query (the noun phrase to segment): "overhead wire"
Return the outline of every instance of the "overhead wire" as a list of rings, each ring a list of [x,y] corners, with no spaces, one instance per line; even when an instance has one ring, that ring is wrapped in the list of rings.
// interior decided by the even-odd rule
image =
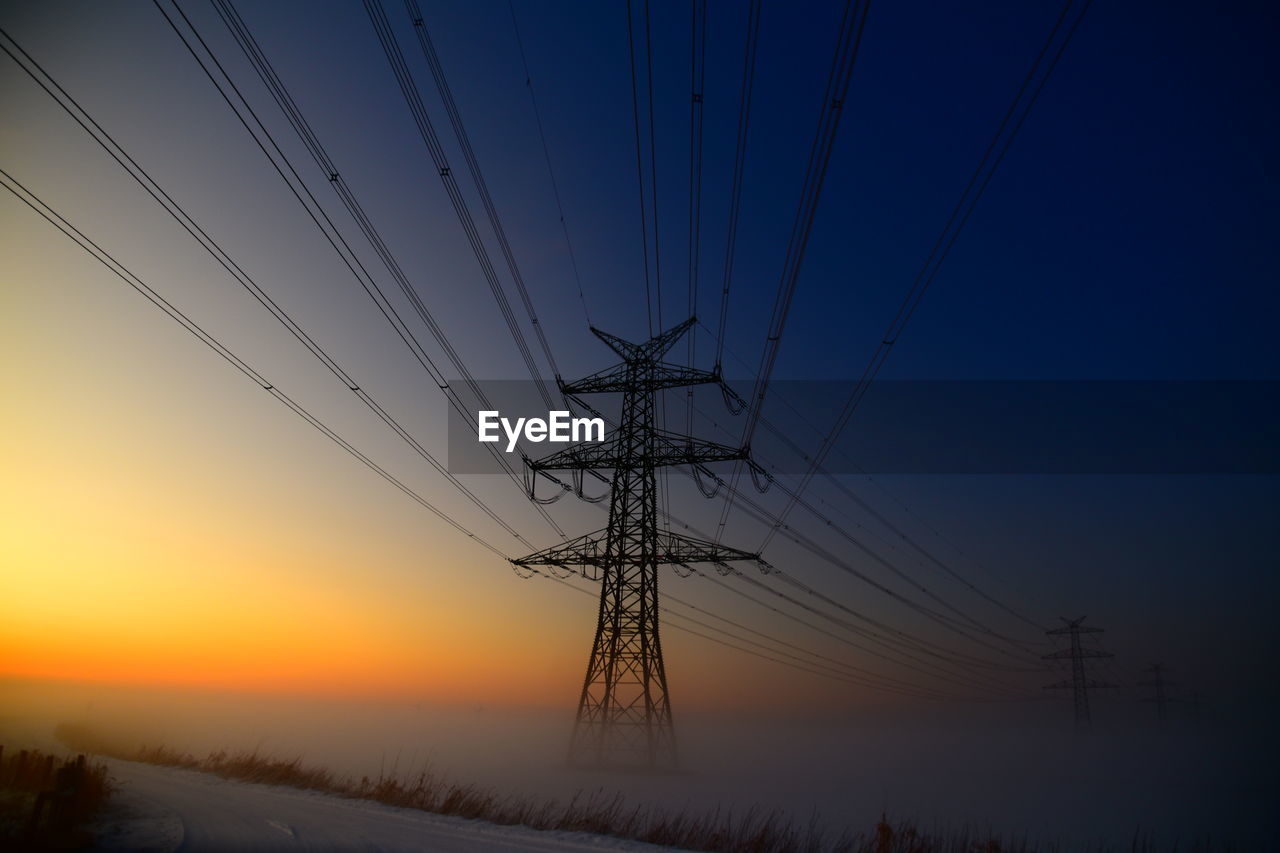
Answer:
[[[472,532],[356,448],[290,397],[206,330],[135,275],[96,243],[31,192],[4,169],[0,168],[0,181],[10,193],[87,252],[92,257],[252,381],[352,456],[453,528],[500,558],[508,559],[506,554],[482,537]],[[817,668],[796,657],[798,664],[760,653],[678,625],[671,626],[745,653],[813,674],[879,689],[890,689],[862,679],[856,679],[828,667]],[[747,642],[751,641],[690,617],[681,617],[718,633]]]
[[[987,670],[1001,670],[1011,672],[1039,671],[1043,668],[1037,659],[1035,667],[1017,667],[1001,662],[985,660],[921,639],[867,616],[775,569],[774,573],[812,598],[834,607],[873,627],[869,628],[858,627],[804,603],[766,585],[762,585],[763,589],[824,618],[845,629],[866,637],[894,653],[916,660],[927,666],[938,667],[931,661],[921,660],[914,651],[970,671],[979,679],[989,680],[993,678]],[[695,526],[659,509],[669,523],[675,523],[698,536],[706,538],[707,534]],[[748,512],[767,524],[767,511],[748,498]],[[995,684],[987,684],[997,689],[1016,690],[1013,686],[995,679]],[[587,404],[579,402],[590,412],[612,423],[610,418]],[[762,584],[755,579],[735,571],[731,572],[749,583]],[[830,552],[818,551],[819,556],[832,561]],[[856,647],[880,656],[885,654],[853,644]],[[693,473],[681,470],[687,476],[694,477]],[[902,664],[897,658],[884,658]],[[708,475],[720,482],[719,478],[708,472]],[[910,651],[904,651],[897,646],[902,646]],[[797,535],[797,541],[805,541]]]
[[[634,16],[631,0],[627,0],[626,5],[629,62],[632,103],[633,125],[641,232],[648,336],[652,337],[655,333],[654,322],[654,305],[652,275],[650,265],[649,240],[648,236],[649,220],[645,198],[645,187],[641,135],[641,126],[634,29]]]
[[[807,661],[716,627],[690,616],[673,612],[669,606],[664,605],[660,609],[669,619],[673,616],[743,642],[749,643],[791,659],[785,660],[736,645],[727,641],[705,635],[676,623],[666,623],[678,630],[766,659],[787,667],[886,692],[932,699],[961,699],[966,698],[908,684],[906,687],[893,683],[897,681],[879,682],[871,678],[855,676],[841,670]],[[595,597],[592,593],[556,576],[542,572],[535,573],[587,596]],[[693,608],[703,612],[701,608]]]
[[[588,308],[581,276],[569,231],[560,190],[547,139],[544,124],[533,84],[528,60],[513,0],[508,0],[508,6],[511,12],[512,24],[523,69],[525,73],[525,86],[529,95],[558,213],[558,217],[578,292],[579,301],[588,327],[593,326]]]
[[[785,535],[794,542],[825,561],[865,582],[894,600],[946,627],[963,637],[1020,661],[1025,659],[1009,649],[993,645],[957,626],[953,621],[874,580],[847,561],[792,528],[788,527]],[[894,629],[823,595],[825,600],[837,605],[853,616],[895,634],[898,642],[911,643],[923,649],[929,649],[928,654],[951,659],[963,665],[980,665],[987,668],[1024,672],[1025,667],[1015,667],[1010,664],[987,660],[964,653],[944,649],[936,644],[922,640],[898,629]],[[771,523],[772,514],[756,501],[739,492],[738,497],[748,515],[764,525]],[[707,534],[688,522],[667,514],[663,508],[658,511],[669,520],[703,538],[707,538]],[[709,470],[704,469],[701,475],[710,478],[721,488],[731,488],[724,480]],[[586,409],[612,423],[610,418],[587,404],[577,401]],[[696,479],[696,473],[679,468],[681,474]],[[810,595],[820,596],[812,587],[805,587]],[[796,580],[788,576],[788,582],[795,584]],[[1037,659],[1035,669],[1041,668]],[[872,552],[873,557],[880,558]]]
[[[897,311],[880,340],[862,374],[795,490],[796,496],[804,492],[852,416],[915,312],[999,167],[1091,5],[1092,0],[1085,0],[1034,89],[1031,85],[1076,0],[1067,0],[985,151]],[[797,502],[792,498],[778,515],[783,524]],[[763,551],[777,533],[774,527],[767,532],[761,546]],[[1030,94],[1019,114],[1019,107],[1030,88]]]
[[[543,327],[537,316],[529,291],[515,257],[497,208],[494,203],[444,70],[430,35],[430,30],[416,0],[405,0],[405,6],[412,20],[417,39],[434,81],[483,207],[503,255],[509,274],[516,287],[530,324],[534,330],[544,356],[556,380],[561,380],[561,374]]]
[[[714,371],[720,374],[722,365],[723,343],[726,336],[729,298],[736,250],[736,238],[744,178],[745,162],[750,123],[751,108],[762,5],[762,0],[751,0],[747,14],[747,31],[739,98],[736,144],[730,190],[730,200],[725,255],[722,273],[721,295],[718,315],[720,333],[718,337]]]
[[[171,303],[28,189],[5,170],[0,169],[0,182],[17,198],[101,263],[109,270],[243,374],[348,453],[444,522],[500,558],[508,559],[506,554],[481,536],[475,534],[362,452],[304,407],[287,395],[273,383]]]
[[[780,346],[814,223],[865,26],[870,0],[849,0],[845,6],[836,41],[836,46],[821,107],[818,125],[812,142],[800,201],[795,214],[760,364],[757,369],[740,445],[749,448],[776,363]],[[725,497],[714,541],[719,542],[735,500],[732,489]],[[729,481],[736,487],[741,476],[743,463],[736,462]]]
[[[908,574],[891,560],[877,553],[845,527],[817,508],[811,501],[800,498],[800,505],[827,528],[916,590],[980,632],[1026,651],[1031,643],[994,630],[981,620],[952,603]],[[792,491],[782,482],[779,469],[757,451],[753,451],[753,460],[778,476],[772,477],[772,484],[789,497]],[[727,434],[733,435],[727,427],[699,408],[697,412],[716,428]],[[890,549],[896,551],[895,546],[860,523],[850,520],[856,525]],[[785,434],[779,431],[779,437],[794,450],[801,452]],[[955,576],[959,575],[932,556],[924,552],[939,566]],[[990,601],[995,600],[966,582],[969,588]],[[849,496],[862,503],[854,494],[847,492]],[[893,528],[904,539],[906,534]],[[881,519],[888,525],[887,519]]]
[[[447,157],[380,0],[364,0],[364,6],[412,117],[471,248],[511,337],[532,379],[550,410],[554,405],[512,308],[450,165]]]
[[[317,199],[177,1],[169,0],[226,83],[222,83],[159,0],[154,0],[155,6],[274,169],[345,266],[414,355],[415,359],[433,378],[463,422],[470,423],[472,416],[454,387],[441,373]],[[333,186],[378,255],[467,386],[486,409],[494,408],[433,316],[426,307],[372,223],[282,85],[270,74],[263,78],[274,98],[284,98],[283,110],[329,184]],[[483,446],[506,476],[521,490],[527,491],[521,476],[491,443]],[[533,508],[561,538],[565,532],[537,501]],[[239,99],[238,107],[228,90]]]
[[[451,472],[335,361],[225,250],[118,143],[59,83],[4,30],[0,28],[0,48],[48,95],[163,209],[239,284],[328,370],[332,376],[354,395],[449,483],[504,530],[523,544],[529,544],[525,537],[502,519]]]
[[[705,62],[707,23],[707,0],[691,0],[690,49],[690,146],[688,236],[687,316],[696,317],[698,313],[698,294],[701,241],[701,205],[703,149],[703,126],[705,91]],[[686,388],[686,433],[693,434],[693,385]],[[687,363],[691,368],[695,364],[697,335],[690,333],[687,344]]]
[[[501,552],[496,552],[495,550],[495,553],[499,553]]]
[[[1016,619],[1038,630],[1043,630],[1044,624],[1019,609],[996,597],[959,573],[956,569],[919,543],[885,515],[852,490],[829,470],[820,467],[818,473],[848,500],[872,516],[896,537],[972,592]],[[838,445],[833,449],[849,465],[868,479],[888,498],[927,528],[936,537],[968,559],[974,561],[962,548],[904,503],[869,474]],[[788,432],[761,414],[760,425],[804,462],[811,462],[811,457]],[[788,411],[821,438],[824,432],[782,393],[775,390],[771,397],[786,407]],[[726,350],[735,361],[749,369],[750,365],[732,350]],[[725,431],[715,420],[704,412],[699,412],[712,424]],[[699,320],[698,325],[711,337],[715,333]],[[820,498],[839,512],[837,507]]]

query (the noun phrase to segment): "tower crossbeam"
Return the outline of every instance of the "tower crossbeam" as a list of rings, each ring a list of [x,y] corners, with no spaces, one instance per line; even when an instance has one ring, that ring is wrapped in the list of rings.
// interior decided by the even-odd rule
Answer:
[[[580,567],[581,574],[601,583],[597,624],[570,744],[570,764],[672,768],[678,761],[659,627],[658,565],[708,563],[727,569],[726,561],[755,560],[768,567],[754,554],[658,529],[656,469],[663,466],[746,459],[747,451],[656,429],[655,396],[660,390],[721,381],[717,373],[662,362],[662,356],[696,321],[692,318],[638,345],[592,327],[592,332],[622,358],[622,364],[559,386],[565,394],[622,393],[621,417],[612,437],[603,442],[577,444],[527,464],[533,473],[559,469],[612,471],[608,527],[512,561],[515,566]]]

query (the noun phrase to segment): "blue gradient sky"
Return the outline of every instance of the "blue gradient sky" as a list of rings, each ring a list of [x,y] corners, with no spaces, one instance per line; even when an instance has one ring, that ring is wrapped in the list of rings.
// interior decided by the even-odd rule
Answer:
[[[178,628],[135,615],[175,608],[218,636],[254,636],[270,613],[291,613],[269,667],[210,651],[198,683],[262,686],[296,671],[299,689],[352,689],[556,704],[572,702],[595,616],[590,601],[537,580],[525,583],[302,425],[8,195],[0,198],[2,368],[14,413],[0,433],[18,472],[6,497],[4,614],[21,624],[3,637],[20,674],[165,682],[176,663],[118,664]],[[1275,26],[1262,4],[1096,2],[882,375],[901,379],[1276,379],[1277,134]],[[913,477],[849,485],[965,574],[1046,622],[1087,612],[1101,626],[1125,678],[1150,659],[1164,659],[1183,682],[1239,701],[1259,694],[1245,666],[1222,662],[1238,647],[1270,643],[1277,483],[1269,477]],[[1057,3],[885,4],[873,7],[775,376],[844,380],[859,376],[1059,10]],[[368,390],[436,451],[445,449],[443,398],[375,313],[151,4],[7,4],[0,22]],[[477,378],[522,379],[522,367],[359,4],[243,4],[239,10],[354,190]],[[522,549],[466,503],[347,395],[7,58],[0,65],[0,165],[345,436],[515,557]],[[624,7],[619,4],[515,4],[593,323],[633,340],[646,333]],[[424,4],[432,34],[547,335],[567,377],[605,367],[611,354],[589,334],[572,276],[506,3]],[[841,9],[837,3],[765,3],[727,347],[754,365],[762,346]],[[664,322],[682,320],[687,296],[688,6],[653,4]],[[699,314],[712,324],[718,310],[746,4],[710,3]],[[880,700],[685,635],[667,637],[675,701],[699,704]],[[955,638],[780,540],[769,561],[879,617],[947,643]],[[310,163],[208,3],[182,4],[298,166]],[[849,651],[698,581],[667,582],[689,600],[833,655]],[[100,659],[38,653],[45,616],[66,607],[89,613],[117,600],[85,632],[106,645]],[[403,9],[387,11],[478,219],[481,215]],[[541,547],[555,538],[505,479],[477,477],[475,490]],[[927,585],[1001,630],[1024,630],[945,577],[910,563]],[[330,678],[314,659],[323,628],[341,622],[351,658]],[[374,261],[320,175],[302,172],[367,263]],[[713,524],[718,508],[675,479],[672,499],[691,520]],[[563,502],[552,511],[570,533],[601,525],[597,511]],[[725,540],[751,549],[765,532],[739,513]],[[797,527],[836,547],[820,523],[797,514]],[[877,543],[876,521],[850,509]],[[114,647],[128,621],[135,646]],[[510,655],[513,638],[544,638]]]

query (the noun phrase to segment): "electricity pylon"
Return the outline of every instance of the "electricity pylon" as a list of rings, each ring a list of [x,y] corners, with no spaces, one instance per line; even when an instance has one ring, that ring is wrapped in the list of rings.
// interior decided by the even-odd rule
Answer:
[[[1085,616],[1074,620],[1059,617],[1067,624],[1063,627],[1046,631],[1047,635],[1061,635],[1066,634],[1070,636],[1070,648],[1042,656],[1047,660],[1071,660],[1073,678],[1047,686],[1043,689],[1073,689],[1075,723],[1078,730],[1086,729],[1092,724],[1087,690],[1113,688],[1117,685],[1086,677],[1085,659],[1112,658],[1113,654],[1098,650],[1082,648],[1080,638],[1081,633],[1101,633],[1104,629],[1082,625]]]
[[[1161,663],[1152,663],[1144,672],[1152,673],[1153,677],[1151,681],[1138,682],[1140,686],[1153,688],[1153,695],[1141,701],[1152,702],[1156,705],[1157,716],[1160,721],[1167,721],[1167,710],[1168,698],[1166,689],[1171,683],[1164,678],[1165,666]]]
[[[727,571],[726,560],[753,560],[767,568],[758,555],[658,529],[656,467],[747,459],[748,452],[655,428],[655,394],[664,389],[720,382],[719,374],[661,361],[663,355],[696,321],[692,318],[638,345],[592,327],[591,331],[623,359],[621,364],[559,387],[566,396],[591,393],[622,393],[621,419],[613,434],[603,442],[577,444],[527,464],[533,475],[552,470],[613,470],[608,527],[513,561],[516,566],[578,567],[584,577],[601,582],[598,621],[578,707],[569,753],[570,764],[672,768],[678,761],[659,632],[658,565],[667,564],[711,563]]]

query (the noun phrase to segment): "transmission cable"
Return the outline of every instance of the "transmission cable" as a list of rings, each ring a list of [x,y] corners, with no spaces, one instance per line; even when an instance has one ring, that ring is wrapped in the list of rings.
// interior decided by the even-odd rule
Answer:
[[[241,373],[258,385],[351,455],[433,514],[500,558],[509,559],[502,551],[458,522],[352,445],[300,404],[292,399],[255,369],[173,305],[4,170],[0,168],[0,180],[11,193],[101,263],[114,274],[214,351]]]
[[[846,498],[865,511],[882,524],[894,535],[978,596],[1033,628],[1043,631],[1043,624],[987,592],[961,574],[914,539],[864,499],[856,494],[836,476],[826,469],[820,468],[819,473]],[[888,498],[893,501],[906,513],[916,518],[938,538],[968,559],[972,559],[961,548],[925,519],[916,513],[864,470],[838,445],[833,448],[845,461],[866,477]],[[812,461],[810,457],[787,432],[762,414],[759,424],[806,463]],[[777,400],[821,438],[824,433],[785,396],[775,389],[771,398]],[[743,367],[750,368],[746,361],[729,348],[728,354]],[[699,410],[700,414],[718,428],[727,433],[728,428],[719,424],[706,413]],[[714,339],[714,332],[699,320],[698,325]],[[995,576],[983,567],[989,575]]]
[[[789,314],[822,192],[848,90],[856,62],[870,2],[866,0],[850,0],[846,4],[836,42],[836,48],[829,74],[817,129],[811,146],[801,198],[793,223],[760,364],[758,368],[740,444],[749,448],[776,362],[782,337]],[[726,495],[714,541],[719,542],[734,502],[734,490]],[[736,488],[744,466],[740,461],[735,463],[730,481]]]
[[[740,210],[756,60],[762,0],[751,0],[747,15],[747,33],[742,78],[740,87],[736,143],[731,185],[728,224],[719,313],[719,335],[714,370],[718,375],[721,371],[724,339],[726,335],[728,304],[735,257],[736,236]]]
[[[1075,0],[1067,0],[996,131],[926,259],[858,381],[795,490],[797,496],[805,490],[839,437],[913,315],[1001,163],[1088,10],[1092,0],[1086,0],[1050,60],[1043,75],[1023,105],[1023,100],[1067,17]],[[778,515],[783,524],[798,501],[793,497]],[[768,531],[761,546],[762,551],[773,540],[777,527]]]
[[[344,264],[423,367],[430,373],[464,422],[470,422],[471,415],[451,383],[447,382],[315,197],[198,31],[175,0],[170,1],[226,82],[225,88],[158,0],[154,0],[156,6],[223,99]],[[418,295],[366,215],[294,106],[284,111],[329,182],[336,190],[381,259],[468,387],[486,409],[494,408]],[[523,492],[527,491],[521,476],[492,444],[486,443],[484,448],[507,476]],[[547,524],[563,539],[564,532],[541,504],[535,503],[535,509]],[[227,92],[228,87],[243,104],[243,113]],[[250,124],[250,118],[261,134],[261,138]],[[564,492],[570,487],[557,481]]]
[[[443,68],[430,36],[430,32],[416,0],[405,0],[405,6],[412,20],[419,44],[439,93],[470,174],[502,253],[512,280],[515,284],[530,323],[535,332],[543,354],[557,381],[562,378],[542,325],[538,319],[527,287],[512,250],[496,206],[493,201]]]
[[[642,247],[648,329],[649,338],[654,336],[654,307],[648,238],[648,216],[645,199],[645,188],[641,136],[641,125],[639,99],[639,87],[637,77],[634,31],[634,19],[631,0],[627,0],[626,7],[630,78],[632,101],[633,124],[640,219],[642,234]]]
[[[690,80],[690,146],[688,240],[688,292],[687,313],[688,317],[696,317],[698,312],[698,283],[700,259],[701,200],[703,149],[703,118],[705,94],[705,65],[707,0],[691,0]],[[693,434],[693,385],[686,388],[686,433]],[[688,334],[687,363],[691,369],[696,361],[696,333]]]
[[[22,59],[3,43],[0,48],[12,59],[123,169],[265,309],[279,322],[348,390],[352,393],[435,470],[492,520],[523,544],[529,545],[528,540],[501,518],[455,476],[364,389],[277,303],[257,283],[116,141],[6,32],[0,29],[0,35],[21,54]]]
[[[577,287],[579,299],[588,327],[593,327],[588,308],[583,285],[570,235],[557,179],[534,86],[518,20],[512,0],[507,0],[511,15],[513,28],[525,76],[525,83],[533,109],[537,128],[557,208],[559,220],[571,266]]]

